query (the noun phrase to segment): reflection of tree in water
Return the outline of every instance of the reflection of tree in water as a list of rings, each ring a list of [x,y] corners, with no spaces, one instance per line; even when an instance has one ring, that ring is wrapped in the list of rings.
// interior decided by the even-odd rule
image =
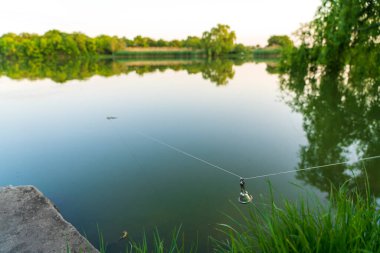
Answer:
[[[95,59],[87,58],[87,59],[56,61],[43,61],[36,60],[4,61],[0,61],[0,76],[6,76],[12,79],[20,80],[21,79],[37,80],[42,79],[50,79],[58,83],[63,83],[72,80],[84,80],[96,75],[100,75],[106,77],[123,73],[126,69],[121,65],[111,61],[96,61]]]
[[[234,76],[233,64],[241,64],[244,62],[217,59],[213,61],[183,61],[178,60],[152,61],[125,61],[127,62],[108,60],[99,60],[88,58],[81,59],[60,61],[43,62],[38,60],[0,61],[0,76],[6,76],[13,79],[24,79],[35,80],[47,78],[59,83],[63,83],[72,80],[84,80],[96,75],[108,77],[113,75],[128,74],[132,72],[142,75],[158,71],[163,72],[169,69],[175,71],[186,71],[190,74],[202,74],[203,78],[219,85],[226,85]]]
[[[228,60],[224,60],[216,59],[216,60],[209,63],[205,64],[205,67],[202,72],[202,77],[218,85],[224,85],[228,84],[228,81],[234,77],[235,73],[233,69],[233,67],[234,63],[232,61]]]
[[[360,158],[375,156],[380,154],[380,69],[378,65],[380,54],[377,50],[377,57],[373,53],[353,58],[348,66],[343,67],[346,71],[339,73],[318,67],[314,67],[300,55],[294,62],[287,73],[281,75],[281,89],[292,96],[288,99],[288,103],[294,110],[303,114],[304,118],[303,125],[309,145],[301,146],[299,168],[303,168],[345,161],[349,158],[350,151],[354,149]],[[325,192],[329,192],[331,183],[341,185],[351,177],[347,170],[352,169],[366,170],[372,191],[376,196],[380,196],[380,185],[376,184],[380,177],[380,159],[350,165],[342,165],[321,169],[298,172],[297,177]],[[365,174],[360,173],[354,182],[364,186]]]
[[[279,66],[280,66],[279,61],[270,61],[266,62],[266,69],[267,73],[272,74],[279,74],[280,71]]]

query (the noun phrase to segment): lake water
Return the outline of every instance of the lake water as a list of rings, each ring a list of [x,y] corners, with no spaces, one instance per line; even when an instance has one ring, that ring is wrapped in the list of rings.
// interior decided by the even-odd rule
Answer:
[[[121,231],[127,230],[131,239],[139,241],[144,232],[150,233],[156,226],[165,238],[174,227],[181,225],[188,243],[198,238],[200,252],[205,252],[211,248],[206,236],[215,234],[216,224],[229,221],[226,215],[238,216],[235,207],[240,190],[238,178],[178,152],[149,138],[145,134],[244,177],[253,176],[296,169],[305,165],[320,165],[329,162],[340,162],[342,158],[354,160],[363,155],[362,139],[343,143],[331,133],[326,135],[329,140],[320,139],[310,131],[308,117],[291,105],[291,94],[282,88],[277,74],[271,74],[266,63],[246,63],[239,66],[231,66],[228,77],[220,81],[208,77],[223,73],[200,72],[174,68],[167,68],[142,75],[135,71],[105,77],[97,75],[80,80],[67,78],[64,83],[58,83],[48,78],[33,80],[21,78],[14,80],[6,76],[0,77],[0,185],[35,185],[57,205],[63,216],[97,245],[97,224],[108,243],[109,252],[119,252],[126,244],[119,241]],[[268,193],[267,178],[272,182],[276,199],[295,200],[302,190],[289,182],[296,183],[314,192],[323,200],[327,195],[323,185],[329,183],[323,172],[345,177],[345,168],[341,166],[336,174],[333,167],[319,170],[317,174],[301,175],[294,173],[247,181],[247,188],[254,197],[254,204],[265,204]],[[332,156],[328,161],[318,155],[307,162],[300,158],[316,145],[328,153],[330,148],[339,147],[341,157]],[[328,121],[332,128],[342,128],[339,118],[332,118]],[[376,141],[371,155],[380,153],[379,145]],[[380,179],[380,174],[377,169],[373,174],[373,181]],[[379,168],[380,162],[374,161],[366,166]],[[117,119],[106,119],[111,116]]]

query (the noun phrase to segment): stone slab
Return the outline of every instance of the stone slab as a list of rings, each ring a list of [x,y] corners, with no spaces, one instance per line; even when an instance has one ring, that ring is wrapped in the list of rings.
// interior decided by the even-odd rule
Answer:
[[[0,253],[7,253],[68,253],[67,248],[69,248],[71,253],[98,253],[99,251],[94,247],[76,230],[74,226],[67,222],[58,211],[54,204],[37,189],[34,186],[0,187]]]

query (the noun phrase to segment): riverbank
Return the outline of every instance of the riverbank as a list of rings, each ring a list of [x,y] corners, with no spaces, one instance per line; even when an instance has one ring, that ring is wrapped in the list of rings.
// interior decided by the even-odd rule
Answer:
[[[207,56],[204,50],[197,50],[189,48],[164,47],[149,47],[145,48],[139,47],[131,47],[124,50],[113,53],[113,57],[121,58],[138,59],[148,59],[157,58],[164,59],[162,58],[179,59],[195,59],[204,58]]]
[[[275,46],[277,47],[273,47],[257,48],[252,50],[253,57],[256,59],[278,59],[280,58],[283,51],[283,48],[279,47]]]
[[[60,253],[65,252],[78,253],[76,252],[96,253],[100,252],[94,246],[76,230],[74,226],[65,220],[59,212],[55,205],[38,190],[33,186],[21,186],[13,187],[9,186],[0,188],[0,252],[55,252]]]
[[[188,48],[164,47],[129,47],[127,49],[113,53],[112,57],[116,58],[139,59],[147,59],[158,58],[163,59],[167,58],[176,59],[203,59],[208,57],[204,50]],[[276,46],[272,47],[259,48],[251,49],[243,54],[237,54],[231,53],[224,56],[223,58],[249,58],[253,57],[255,59],[279,59],[283,51],[281,47]],[[102,56],[105,57],[111,57],[109,56]]]

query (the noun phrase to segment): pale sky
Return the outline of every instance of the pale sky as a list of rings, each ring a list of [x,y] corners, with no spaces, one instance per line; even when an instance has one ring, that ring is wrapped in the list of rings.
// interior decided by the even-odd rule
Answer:
[[[317,8],[320,4],[320,0],[193,0],[189,1],[175,0],[148,0],[142,1],[130,0],[3,0],[1,4],[0,17],[0,34],[11,32],[17,33],[26,32],[41,34],[52,29],[56,29],[66,32],[78,31],[93,36],[101,34],[124,36],[131,38],[140,35],[151,37],[156,39],[160,38],[167,39],[182,39],[189,35],[201,36],[202,32],[207,30],[219,23],[227,24],[237,33],[237,41],[251,45],[260,44],[265,45],[269,36],[286,34],[291,35],[301,24],[312,20]]]

